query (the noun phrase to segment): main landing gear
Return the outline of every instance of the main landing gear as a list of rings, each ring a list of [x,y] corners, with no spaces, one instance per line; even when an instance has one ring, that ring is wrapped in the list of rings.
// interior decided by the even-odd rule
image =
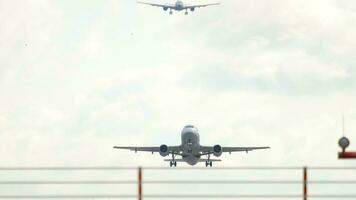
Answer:
[[[210,161],[210,154],[208,154],[208,159],[205,164],[207,168],[208,166],[212,167],[212,161]]]
[[[175,161],[170,161],[170,167],[174,167],[172,166],[177,167],[177,162]]]
[[[177,161],[175,161],[175,156],[173,152],[172,154],[172,161],[170,161],[170,167],[174,167],[172,166],[177,167]]]

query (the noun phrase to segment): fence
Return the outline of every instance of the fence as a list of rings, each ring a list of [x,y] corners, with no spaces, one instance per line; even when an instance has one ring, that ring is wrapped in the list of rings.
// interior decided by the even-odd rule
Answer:
[[[131,167],[0,167],[0,199],[125,199],[190,199],[194,198],[199,199],[284,199],[356,199],[356,177],[356,167],[252,167],[241,167],[207,168],[194,167],[180,168],[142,167],[137,168]],[[82,188],[87,185],[104,186],[113,185],[118,188],[128,185],[134,187],[136,192],[131,194],[88,194],[88,192],[84,194],[62,194],[57,191],[56,194],[42,194],[40,190],[36,190],[29,194],[17,194],[17,187],[24,186],[53,185],[60,185],[64,186],[73,185],[77,185]],[[57,171],[74,172],[87,172],[98,171],[123,172],[127,175],[127,171],[135,172],[134,179],[128,180],[124,179],[114,180],[73,180],[72,178],[77,176],[71,176],[71,180],[63,180],[63,177],[52,180],[28,180],[28,177],[24,178],[20,174],[20,179],[13,180],[9,180],[14,174],[37,172],[41,178],[46,171],[59,173]],[[200,185],[208,191],[215,190],[221,190],[229,185],[239,189],[243,185],[248,185],[247,193],[241,194],[230,193],[210,194],[205,192],[199,193],[194,189],[191,189],[189,194],[181,193],[180,188],[189,185],[193,185],[196,189]],[[277,188],[278,193],[270,193],[274,191],[266,189],[269,192],[265,194],[257,194],[256,191],[265,188],[260,185],[272,185],[280,187],[283,185],[295,185],[300,192],[293,194],[289,193],[285,193]],[[219,179],[203,179],[192,176],[192,174],[200,174],[214,171]],[[174,172],[181,171],[174,179],[166,180],[162,179],[162,175],[164,171]],[[315,180],[310,178],[313,174],[322,171],[327,174],[322,176],[328,178]],[[253,179],[235,179],[235,176],[241,177],[248,171],[253,171]],[[150,194],[149,187],[151,185],[159,186],[159,193],[154,194]],[[263,171],[267,173],[264,179],[256,179],[255,175],[257,171]],[[283,171],[288,178],[273,177],[272,172],[279,172]],[[329,186],[325,189],[318,189],[323,192],[317,194],[311,189],[316,185],[324,187]],[[330,176],[331,172],[342,172],[347,174],[335,179],[334,176]],[[7,194],[3,193],[2,187],[10,187],[15,194]],[[338,192],[334,194],[332,188],[346,188],[343,193]],[[158,177],[161,179],[145,179],[145,173],[151,173],[151,177]],[[164,187],[173,187],[175,193],[164,193],[168,190]],[[186,179],[184,176],[184,171],[191,171],[186,175],[193,178]],[[290,179],[289,174],[293,171],[298,177],[290,176],[294,179]],[[232,175],[223,176],[218,176],[227,171]]]

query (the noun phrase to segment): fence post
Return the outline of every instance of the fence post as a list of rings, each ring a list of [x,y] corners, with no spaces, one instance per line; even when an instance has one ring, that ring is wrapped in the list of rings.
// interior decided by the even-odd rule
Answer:
[[[307,167],[304,167],[303,170],[303,199],[306,200],[308,199],[308,171]]]
[[[142,167],[139,167],[138,170],[138,200],[142,200]]]

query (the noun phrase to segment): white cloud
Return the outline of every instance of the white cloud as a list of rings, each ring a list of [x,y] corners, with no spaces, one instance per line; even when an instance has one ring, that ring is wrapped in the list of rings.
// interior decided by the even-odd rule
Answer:
[[[287,85],[287,90],[295,87],[302,91],[319,87],[348,79],[353,76],[341,63],[328,61],[305,52],[306,49],[297,50],[293,48],[273,49],[273,40],[260,36],[248,37],[237,52],[228,48],[222,52],[204,43],[210,34],[204,34],[201,40],[195,42],[184,36],[190,32],[194,38],[197,33],[191,33],[190,29],[169,31],[175,35],[169,35],[150,44],[157,43],[157,59],[152,66],[149,62],[154,60],[150,51],[147,55],[135,55],[144,61],[137,62],[121,51],[124,60],[109,60],[115,63],[134,62],[131,68],[117,66],[114,70],[104,65],[96,68],[85,66],[93,61],[101,65],[113,47],[104,39],[106,32],[100,29],[91,28],[85,39],[78,44],[78,48],[70,53],[59,56],[55,46],[50,46],[63,22],[61,20],[62,12],[47,2],[39,2],[38,9],[55,10],[33,15],[39,17],[45,31],[38,30],[44,37],[37,37],[37,32],[30,32],[36,40],[42,41],[41,49],[27,54],[34,60],[41,60],[41,65],[29,65],[25,74],[27,81],[17,79],[23,76],[17,70],[10,75],[4,75],[4,80],[8,78],[7,84],[1,85],[7,97],[2,99],[7,107],[2,108],[5,114],[2,118],[9,128],[21,123],[21,131],[26,128],[33,132],[47,131],[62,134],[72,131],[94,134],[99,131],[109,131],[116,128],[127,134],[133,130],[138,131],[140,136],[144,134],[147,127],[179,133],[179,128],[185,123],[193,122],[203,126],[213,124],[210,128],[214,130],[234,130],[229,125],[239,127],[239,123],[250,123],[245,120],[246,114],[237,119],[233,118],[236,112],[248,113],[239,106],[243,105],[252,110],[254,106],[271,107],[268,115],[261,112],[254,115],[270,116],[280,105],[271,106],[263,101],[250,102],[250,99],[265,99],[259,93],[266,84],[275,89],[269,101],[278,101],[278,95],[283,85]],[[302,5],[291,2],[284,3],[276,1],[274,5],[262,3],[252,8],[248,2],[239,1],[237,14],[226,13],[232,20],[225,22],[213,23],[211,27],[232,23],[237,25],[241,22],[262,21],[258,14],[263,10],[270,12],[267,8],[278,4],[276,15],[266,15],[263,19],[278,27],[285,27],[279,31],[288,35],[288,40],[300,40],[299,35],[290,34],[294,28],[304,33],[301,27],[320,25],[315,32],[320,31],[323,26],[322,16],[324,11],[315,16],[307,14],[315,3]],[[125,43],[121,43],[130,55],[137,47],[133,39],[133,49]],[[246,89],[253,88],[253,84],[261,89],[246,94]],[[228,123],[224,120],[219,123],[214,122],[225,117],[234,119]],[[338,10],[325,2],[325,10]],[[23,21],[25,25],[35,30],[36,25]],[[213,85],[228,81],[220,86],[218,93]],[[246,130],[258,133],[255,127],[247,127]],[[141,53],[152,48],[149,46],[142,46]],[[14,61],[6,61],[13,66],[21,67]],[[234,85],[232,81],[243,81],[243,85]],[[106,29],[101,19],[95,22]],[[186,20],[180,19],[175,24],[185,24]],[[160,132],[147,135],[159,138]],[[134,128],[136,123],[142,123],[142,128]],[[241,95],[246,96],[242,102],[237,101]],[[169,141],[177,141],[171,134]],[[285,8],[296,8],[286,13]],[[292,98],[296,97],[293,91],[284,95],[292,94]],[[251,121],[258,121],[262,119],[253,117]],[[214,73],[213,64],[220,74]],[[334,88],[334,95],[338,95],[337,88]],[[15,36],[14,42],[23,36]],[[65,128],[56,130],[57,125]],[[166,20],[164,26],[171,26]],[[142,32],[152,29],[145,27]],[[137,36],[140,42],[145,39]],[[41,85],[50,83],[47,88]],[[158,25],[151,28],[159,30]],[[306,22],[312,17],[311,24]],[[229,101],[234,98],[238,103]],[[157,123],[153,126],[146,122]],[[169,51],[165,51],[164,47],[169,47]],[[11,33],[10,28],[3,27]],[[293,13],[304,18],[293,16]],[[224,38],[213,38],[218,41]],[[221,109],[223,114],[217,114]],[[24,14],[23,19],[29,17]],[[80,64],[83,59],[87,61]],[[245,136],[235,135],[239,138]],[[191,20],[193,24],[198,22]],[[158,45],[161,41],[164,45]]]
[[[74,11],[65,10],[69,7],[46,1],[1,2],[0,11],[0,21],[0,62],[0,138],[3,143],[0,147],[2,163],[6,165],[166,165],[158,155],[140,154],[111,150],[112,145],[155,145],[180,143],[180,128],[188,122],[197,125],[201,132],[201,139],[204,144],[241,145],[271,145],[271,151],[259,151],[222,157],[225,161],[217,165],[281,165],[351,165],[336,160],[337,140],[341,135],[341,116],[345,114],[350,138],[354,140],[355,100],[355,73],[352,53],[355,49],[353,37],[355,15],[351,7],[335,1],[270,1],[254,2],[242,0],[225,2],[218,7],[197,10],[194,14],[187,16],[177,14],[170,16],[158,9],[137,5],[133,2],[120,3],[112,1],[95,6],[88,11],[80,6],[81,2],[68,2]]]

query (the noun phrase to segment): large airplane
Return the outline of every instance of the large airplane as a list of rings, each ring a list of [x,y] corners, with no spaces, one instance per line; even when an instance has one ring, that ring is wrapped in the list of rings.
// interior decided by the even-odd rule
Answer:
[[[195,126],[191,125],[186,125],[181,132],[181,145],[173,146],[168,146],[164,144],[154,147],[134,147],[114,146],[114,148],[119,149],[124,149],[134,151],[137,153],[138,151],[151,152],[152,154],[156,152],[164,157],[172,155],[172,159],[164,159],[170,162],[170,167],[174,166],[175,167],[177,166],[177,162],[185,162],[191,165],[195,165],[199,162],[205,162],[205,166],[208,167],[208,166],[212,167],[212,163],[221,160],[217,159],[211,159],[210,156],[213,155],[216,157],[221,157],[222,153],[227,152],[231,154],[233,152],[248,152],[253,150],[264,149],[268,149],[271,147],[223,147],[219,145],[209,146],[204,146],[200,145],[200,139],[198,130]],[[176,156],[181,156],[181,159],[176,159]],[[200,158],[203,156],[207,156],[207,158]]]
[[[137,3],[145,4],[158,7],[162,7],[164,11],[170,10],[169,14],[173,14],[173,12],[172,10],[178,11],[182,11],[185,10],[185,14],[187,15],[189,10],[193,12],[196,9],[194,8],[207,7],[205,6],[219,5],[220,3],[200,4],[201,5],[185,5],[182,0],[177,0],[175,4],[161,4],[149,3],[145,2],[137,1]]]

